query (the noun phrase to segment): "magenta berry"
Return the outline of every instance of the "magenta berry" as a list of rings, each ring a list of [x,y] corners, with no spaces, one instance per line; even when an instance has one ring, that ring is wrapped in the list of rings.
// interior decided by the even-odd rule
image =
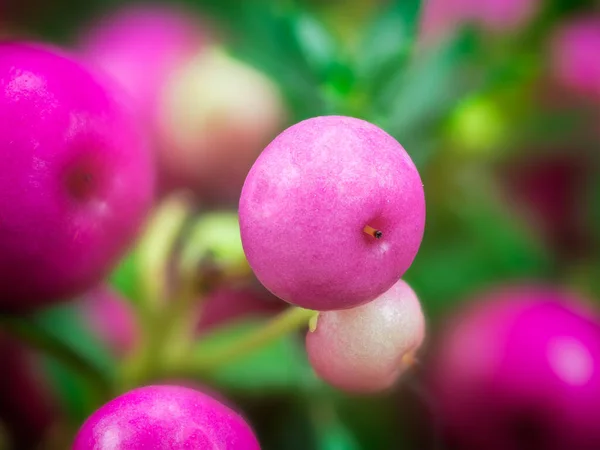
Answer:
[[[410,365],[414,359],[416,352],[422,343],[425,335],[425,323],[419,301],[414,292],[404,281],[400,280],[388,291],[369,303],[352,309],[339,311],[328,311],[320,313],[315,331],[308,331],[306,339],[306,348],[312,367],[321,378],[330,384],[346,391],[362,393],[377,392],[391,387],[397,379]]]
[[[237,320],[269,316],[281,311],[285,308],[285,304],[269,293],[265,292],[254,292],[248,289],[221,288],[212,292],[201,302],[202,310],[198,327],[198,332],[206,332],[216,327],[224,325],[229,322]]]
[[[9,336],[0,333],[0,360],[2,368],[0,372],[0,422],[4,424],[11,441],[15,450],[24,450],[36,448],[48,430],[58,412],[51,388],[42,377],[42,371],[32,352],[21,343]]]
[[[247,258],[258,279],[275,295],[289,302],[309,309],[330,310],[350,308],[370,301],[389,289],[411,265],[422,240],[425,218],[425,205],[423,187],[419,174],[408,154],[396,140],[375,125],[351,117],[329,116],[310,119],[292,126],[277,137],[262,153],[250,171],[243,188],[239,208],[242,241]]]
[[[192,389],[176,386],[149,386],[135,389],[107,403],[90,416],[78,432],[72,450],[91,450],[100,449],[123,450],[156,449],[182,450],[187,449],[254,450],[260,450],[259,445],[251,429],[240,415],[208,395]]]
[[[115,354],[122,355],[129,352],[134,348],[140,332],[132,305],[125,299],[108,286],[100,286],[86,295],[79,305],[79,310],[84,323],[89,327],[93,334]]]
[[[596,99],[600,99],[600,58],[597,53],[600,45],[600,17],[579,17],[564,24],[557,30],[552,41],[552,64],[555,77],[561,85],[581,95],[590,95]]]
[[[600,324],[591,309],[576,297],[552,287],[536,286],[514,286],[501,289],[483,296],[455,317],[439,340],[439,348],[434,352],[431,366],[432,392],[448,435],[462,448],[509,449],[558,449],[590,450],[600,448],[600,431],[596,423],[600,414]]]
[[[0,192],[0,310],[24,310],[79,294],[97,284],[107,273],[134,238],[151,204],[153,183],[152,163],[146,147],[120,97],[85,67],[61,52],[42,45],[8,42],[0,45]]]
[[[514,31],[524,27],[538,11],[542,2],[538,0],[429,0],[424,3],[421,27],[421,37],[427,40],[437,40],[441,37],[456,30],[460,26],[466,23],[474,23],[483,29],[494,33]]]

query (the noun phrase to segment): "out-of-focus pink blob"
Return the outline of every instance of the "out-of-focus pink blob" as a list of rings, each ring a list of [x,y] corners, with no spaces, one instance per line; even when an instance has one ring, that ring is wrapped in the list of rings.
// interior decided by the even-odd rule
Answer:
[[[439,338],[439,345],[433,355],[430,367],[432,392],[448,436],[457,443],[457,448],[499,450],[536,449],[545,450],[591,450],[600,448],[600,430],[596,424],[600,413],[600,324],[592,307],[574,295],[549,286],[523,285],[502,288],[482,296],[454,317]]]
[[[139,333],[138,325],[132,305],[125,299],[121,297],[113,290],[106,286],[102,286],[89,293],[79,305],[84,322],[89,326],[94,334],[113,352],[118,355],[122,355],[130,351],[136,343]]]
[[[197,53],[207,39],[201,26],[190,11],[178,7],[150,3],[141,5],[129,5],[107,14],[88,26],[78,40],[78,46],[84,57],[100,67],[119,82],[136,102],[136,109],[152,126],[157,114],[158,100],[164,87],[174,72],[191,57]]]
[[[593,17],[579,17],[563,24],[555,33],[551,46],[552,68],[556,79],[561,85],[581,95],[591,95],[600,100],[600,16]]]
[[[571,151],[552,152],[546,151],[524,157],[520,156],[515,160],[511,160],[501,171],[501,176],[508,201],[519,209],[541,235],[551,249],[563,258],[578,258],[586,255],[590,248],[589,230],[586,226],[587,205],[584,201],[589,182],[594,175],[594,167],[588,155],[575,149]]]
[[[540,8],[540,0],[426,0],[423,5],[421,27],[421,38],[426,42],[434,42],[453,31],[459,26],[469,23],[473,23],[485,30],[496,33],[513,31],[526,25]]]
[[[201,318],[198,327],[198,331],[202,333],[209,331],[219,326],[238,319],[269,316],[283,310],[287,304],[266,291],[260,293],[251,291],[247,289],[242,290],[230,288],[221,288],[213,292],[203,301]]]
[[[1,363],[0,376],[0,421],[4,424],[9,435],[14,450],[30,450],[38,445],[51,424],[55,411],[50,387],[46,385],[40,374],[39,366],[31,352],[19,342],[4,334],[0,334],[0,359]]]

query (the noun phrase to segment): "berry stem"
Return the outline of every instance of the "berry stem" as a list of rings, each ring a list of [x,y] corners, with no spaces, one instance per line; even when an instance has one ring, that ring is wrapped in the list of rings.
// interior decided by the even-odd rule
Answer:
[[[291,307],[276,316],[268,322],[265,326],[251,334],[245,336],[227,347],[209,352],[196,352],[198,358],[190,360],[190,372],[194,374],[205,373],[209,373],[229,363],[258,349],[282,336],[308,326],[309,321],[315,316],[317,312],[297,307]],[[198,345],[202,347],[201,340]]]
[[[363,230],[363,232],[377,239],[381,239],[383,237],[383,233],[381,231],[374,228],[368,225],[366,225]]]
[[[139,346],[123,364],[119,390],[125,391],[153,377],[163,352],[164,340],[173,307],[168,300],[169,294],[169,270],[175,248],[183,229],[193,210],[191,198],[185,193],[178,193],[165,200],[154,213],[138,245],[137,257],[141,276],[140,282],[142,297],[139,311],[142,325],[142,338]]]
[[[96,367],[65,343],[58,339],[53,335],[35,324],[32,320],[22,317],[4,316],[0,316],[0,327],[27,344],[46,355],[53,357],[79,374],[86,380],[99,402],[104,402],[111,398],[112,388],[111,380],[100,369]]]
[[[174,195],[163,202],[151,218],[144,233],[139,241],[137,255],[141,276],[140,283],[141,287],[143,312],[147,320],[149,316],[156,314],[167,298],[169,265],[172,253],[182,229],[192,210],[192,204],[186,193]]]

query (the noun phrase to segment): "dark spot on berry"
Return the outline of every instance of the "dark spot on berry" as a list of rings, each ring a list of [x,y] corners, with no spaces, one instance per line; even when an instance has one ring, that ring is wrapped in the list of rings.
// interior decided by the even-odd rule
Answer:
[[[381,239],[383,235],[383,233],[379,230],[378,230],[374,233],[374,237],[377,239]]]

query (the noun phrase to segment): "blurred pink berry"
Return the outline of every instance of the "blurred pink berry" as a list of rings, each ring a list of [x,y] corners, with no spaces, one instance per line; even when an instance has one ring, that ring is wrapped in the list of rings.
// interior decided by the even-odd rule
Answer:
[[[245,177],[264,146],[280,132],[286,120],[286,113],[281,94],[273,81],[259,71],[216,48],[210,48],[203,51],[176,72],[169,83],[162,98],[160,119],[161,163],[167,188],[185,188],[193,190],[203,201],[237,203]]]
[[[207,298],[202,301],[202,312],[198,328],[199,332],[207,332],[219,326],[235,320],[244,318],[261,317],[272,315],[284,309],[286,304],[271,294],[266,292],[259,294],[246,289],[242,290],[238,290],[230,288],[222,288],[210,293]]]
[[[575,148],[566,151],[556,152],[546,151],[527,156],[520,155],[515,159],[511,160],[502,169],[502,178],[508,201],[518,209],[532,224],[546,242],[548,246],[562,258],[577,259],[585,256],[590,250],[591,237],[586,223],[588,206],[584,200],[589,183],[594,175],[594,164],[586,154]]]
[[[0,46],[0,210],[0,309],[14,311],[27,310],[77,295],[98,284],[108,273],[134,239],[152,202],[153,176],[151,156],[131,114],[119,93],[109,87],[105,80],[59,50],[33,43],[4,42]]]
[[[530,21],[537,12],[541,4],[541,0],[426,0],[422,6],[421,37],[426,42],[436,41],[453,32],[459,27],[468,23],[473,23],[485,30],[496,33],[513,31],[523,27]]]
[[[402,373],[412,364],[416,352],[421,345],[425,335],[425,322],[419,301],[414,292],[404,281],[400,280],[388,291],[369,303],[352,309],[339,311],[328,311],[320,313],[315,331],[306,333],[306,345],[309,359],[318,376],[330,384],[346,391],[364,393],[380,391],[391,387]]]
[[[72,450],[91,450],[100,449],[123,450],[156,449],[183,450],[188,449],[251,450],[260,450],[259,445],[251,429],[240,415],[206,394],[185,387],[161,385],[137,388],[118,397],[103,406],[88,418],[77,434]]]
[[[249,263],[261,283],[275,295],[290,303],[319,311],[351,308],[370,301],[392,287],[410,266],[420,246],[425,225],[425,203],[423,187],[419,174],[408,154],[394,138],[373,124],[350,117],[329,116],[313,118],[296,124],[282,133],[264,150],[251,169],[243,188],[239,208],[242,243]]]
[[[4,424],[12,442],[14,450],[29,450],[37,447],[49,428],[57,412],[56,405],[53,400],[51,387],[42,379],[40,367],[32,352],[19,342],[7,335],[0,334],[0,359],[1,363],[0,376],[0,421]]]
[[[91,62],[98,65],[121,84],[134,100],[136,112],[148,121],[149,126],[154,127],[158,112],[159,100],[163,89],[173,73],[203,46],[206,40],[202,27],[191,12],[178,6],[154,4],[128,5],[108,13],[86,27],[77,44],[83,56]]]
[[[95,289],[85,296],[78,306],[84,322],[91,329],[92,333],[114,353],[118,355],[126,354],[134,348],[138,337],[139,331],[134,309],[130,303],[108,286],[102,286]]]
[[[600,325],[591,307],[573,295],[553,287],[526,285],[503,288],[481,296],[453,319],[439,338],[439,346],[433,355],[430,368],[433,393],[447,434],[456,444],[458,448],[500,450],[524,449],[555,450],[590,450],[600,448],[600,430],[596,421],[600,414]]]
[[[552,62],[554,74],[559,83],[573,91],[584,96],[589,95],[600,100],[600,18],[591,16],[574,19],[562,25],[556,32],[552,40]]]

